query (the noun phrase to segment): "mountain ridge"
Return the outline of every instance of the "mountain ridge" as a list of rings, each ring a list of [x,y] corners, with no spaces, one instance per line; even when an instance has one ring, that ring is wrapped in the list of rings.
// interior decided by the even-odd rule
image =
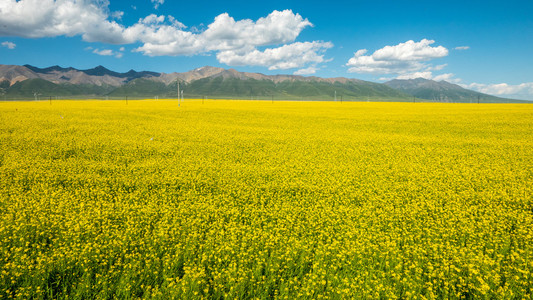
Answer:
[[[132,70],[122,73],[110,70],[101,65],[91,69],[81,70],[71,67],[62,67],[57,65],[45,68],[39,68],[34,66],[0,65],[0,96],[15,98],[39,94],[51,97],[72,96],[125,97],[129,96],[142,97],[176,97],[176,81],[180,81],[187,97],[201,97],[249,99],[327,99],[334,100],[337,94],[339,100],[358,101],[412,101],[413,97],[419,101],[458,102],[471,102],[479,98],[486,102],[528,102],[518,100],[502,98],[475,92],[445,81],[438,82],[424,79],[394,80],[383,83],[378,83],[345,77],[325,78],[313,76],[289,75],[267,75],[260,73],[241,72],[237,70],[208,66],[197,68],[186,72],[160,73],[149,71],[139,71]]]
[[[466,89],[458,85],[443,80],[441,81],[437,81],[421,78],[414,79],[396,79],[383,83],[392,88],[405,92],[418,98],[441,102],[475,102],[479,101],[495,103],[498,102],[503,102],[515,99],[508,99],[482,93]]]
[[[23,79],[41,78],[56,83],[63,83],[68,82],[75,84],[85,83],[92,84],[100,82],[118,86],[138,78],[149,78],[156,81],[160,81],[167,84],[178,79],[188,82],[208,77],[215,77],[247,79],[266,80],[270,80],[276,83],[284,81],[311,81],[332,83],[337,82],[345,83],[350,82],[365,82],[361,80],[342,77],[324,78],[313,76],[289,75],[267,75],[260,73],[240,72],[232,68],[227,69],[216,67],[206,66],[185,72],[181,73],[176,72],[170,73],[159,73],[151,71],[137,71],[133,70],[123,73],[112,71],[100,65],[91,69],[82,70],[71,67],[64,68],[57,65],[45,68],[40,68],[26,64],[22,66],[12,65],[0,65],[0,81],[9,80],[11,85]],[[70,78],[79,78],[83,76],[79,72],[89,76],[102,78],[100,81],[87,79],[83,82],[80,80],[72,82]],[[18,79],[14,80],[17,76],[6,77],[4,74],[4,68],[11,68],[14,72],[18,71]],[[110,77],[120,78],[125,80],[102,80],[106,75]],[[65,74],[71,74],[66,77]]]

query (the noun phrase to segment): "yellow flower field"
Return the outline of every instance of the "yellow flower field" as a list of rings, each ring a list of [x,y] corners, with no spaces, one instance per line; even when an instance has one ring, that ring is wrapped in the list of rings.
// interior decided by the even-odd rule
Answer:
[[[509,104],[363,103],[238,101],[185,101],[179,108],[176,101],[70,101],[0,103],[0,299],[176,298],[181,299],[322,299],[371,298],[440,299],[446,298],[531,299],[533,286],[533,105]]]

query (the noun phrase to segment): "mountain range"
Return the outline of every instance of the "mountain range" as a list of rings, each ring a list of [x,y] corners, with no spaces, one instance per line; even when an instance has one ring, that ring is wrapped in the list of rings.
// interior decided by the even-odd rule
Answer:
[[[482,101],[486,103],[513,102],[523,102],[519,100],[507,99],[481,93],[466,89],[458,85],[443,81],[436,81],[419,78],[406,80],[393,80],[383,83],[388,86],[419,98],[439,102],[473,102]]]
[[[22,99],[75,98],[165,98],[176,98],[178,80],[186,98],[224,98],[247,99],[312,100],[380,101],[415,101],[462,102],[528,102],[502,98],[471,91],[445,81],[438,82],[421,78],[408,80],[393,80],[383,84],[341,77],[333,78],[308,77],[295,75],[267,75],[207,66],[182,73],[161,73],[145,71],[139,72],[132,70],[125,73],[114,72],[102,66],[85,70],[56,66],[40,68],[29,65],[20,66],[14,65],[0,65],[0,100]]]

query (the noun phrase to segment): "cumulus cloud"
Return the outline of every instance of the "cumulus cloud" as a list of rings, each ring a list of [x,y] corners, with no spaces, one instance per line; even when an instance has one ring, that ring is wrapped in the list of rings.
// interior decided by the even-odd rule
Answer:
[[[358,50],[346,65],[351,68],[347,72],[375,74],[377,75],[386,74],[390,75],[380,77],[381,81],[396,79],[413,79],[420,78],[438,81],[446,81],[454,83],[462,82],[460,78],[454,78],[455,74],[451,73],[433,74],[437,71],[441,71],[448,66],[446,64],[434,65],[430,63],[431,60],[447,56],[449,53],[448,49],[442,46],[433,46],[434,40],[423,39],[417,42],[411,40],[394,46],[387,46],[374,52],[369,55],[367,49]]]
[[[442,46],[433,47],[429,46],[434,43],[434,40],[423,39],[419,42],[415,42],[411,40],[404,43],[401,43],[395,46],[387,46],[374,52],[373,57],[374,58],[379,61],[425,61],[430,59],[443,57],[448,55],[448,50]]]
[[[122,11],[116,11],[111,13],[111,17],[116,19],[121,20],[124,14],[124,12]]]
[[[3,47],[7,47],[5,48],[11,49],[11,50],[16,48],[16,44],[12,42],[6,41],[2,42],[1,45]]]
[[[150,1],[154,4],[154,8],[157,9],[158,9],[160,5],[164,4],[165,0],[152,0]]]
[[[31,38],[82,35],[83,39],[87,41],[98,41],[108,43],[122,43],[126,42],[122,37],[123,27],[114,21],[108,20],[107,6],[110,4],[107,0],[81,0],[77,1],[71,0],[5,0],[0,2],[0,35],[9,36],[15,36]]]
[[[396,79],[414,79],[418,78],[431,79],[433,78],[432,72],[426,71],[422,72],[420,72],[408,73],[397,76]]]
[[[306,68],[297,70],[292,74],[297,75],[308,75],[315,74],[318,69],[314,66],[313,66]]]
[[[92,47],[88,47],[84,49],[87,50],[92,50],[92,53],[102,56],[114,56],[117,58],[122,58],[123,56],[124,47],[121,47],[119,51],[115,51],[110,49],[97,49],[99,48],[93,49]]]
[[[236,21],[226,13],[220,15],[216,17],[213,23],[209,24],[207,30],[201,34],[202,38],[209,41],[213,41],[212,45],[207,46],[208,49],[227,50],[238,48],[248,45],[259,46],[288,43],[294,41],[303,29],[313,25],[307,19],[303,19],[299,14],[295,14],[290,10],[274,11],[266,17],[261,18],[254,22],[248,19]]]
[[[454,82],[459,79],[454,79],[455,74],[451,73],[444,73],[446,74],[441,74],[434,77],[433,76],[433,80],[438,81],[447,81]]]
[[[295,14],[289,10],[284,11],[274,11],[266,17],[259,19],[255,22],[248,19],[236,21],[226,13],[220,15],[215,18],[214,22],[208,25],[205,31],[198,33],[183,30],[185,26],[180,23],[176,25],[168,25],[160,24],[164,21],[161,17],[155,18],[150,16],[125,30],[125,35],[129,40],[139,36],[144,45],[134,50],[150,56],[175,55],[191,55],[213,51],[227,52],[220,56],[225,57],[229,54],[235,54],[239,52],[256,52],[258,47],[272,45],[292,43],[304,28],[312,25],[307,19],[303,19],[299,14]]]
[[[412,40],[393,46],[387,46],[374,52],[370,55],[365,55],[368,51],[365,49],[358,50],[346,65],[351,68],[347,72],[356,73],[381,74],[403,74],[420,72],[424,69],[432,68],[426,62],[433,59],[444,57],[448,55],[448,49],[442,46],[433,47],[434,40],[423,39],[417,43]]]
[[[142,43],[132,51],[151,56],[196,55],[215,51],[220,62],[230,65],[252,65],[265,66],[272,70],[301,67],[308,63],[319,63],[324,61],[324,50],[331,47],[331,43],[315,42],[293,43],[303,29],[313,25],[308,20],[290,10],[274,11],[267,16],[254,21],[249,19],[235,20],[226,13],[219,15],[204,31],[186,30],[186,26],[173,17],[152,14],[140,19],[134,25],[126,27],[114,21],[109,21],[110,16],[116,19],[122,18],[123,12],[108,13],[109,2],[105,0],[23,0],[19,1],[10,0],[0,3],[0,35],[5,35],[35,38],[44,37],[81,35],[85,41],[113,44],[125,44]],[[117,55],[112,51],[98,50],[98,55]],[[283,45],[276,48],[270,48],[260,51],[259,47],[265,47],[271,45]],[[156,6],[163,4],[164,0],[152,0]],[[302,55],[298,55],[294,51],[301,51]]]
[[[149,56],[195,55],[216,52],[221,59],[237,63],[247,61],[254,63],[258,59],[262,61],[272,61],[271,69],[280,69],[286,66],[302,66],[301,58],[285,53],[289,49],[301,47],[298,43],[292,44],[304,28],[312,26],[311,22],[291,10],[275,11],[255,21],[250,19],[236,20],[226,13],[216,16],[213,22],[200,31],[195,27],[190,30],[183,24],[171,16],[149,15],[128,27],[116,22],[123,17],[123,12],[109,12],[109,0],[2,0],[0,4],[0,35],[33,38],[63,36],[81,36],[84,41],[112,44],[142,44],[133,50]],[[305,61],[316,62],[324,58],[321,52],[326,46],[315,46],[321,42],[306,42],[314,45],[315,54],[307,51]],[[157,9],[165,0],[151,0]],[[290,61],[282,61],[271,56],[276,53]],[[278,45],[280,49],[274,48],[262,51],[258,48]]]
[[[328,42],[297,42],[276,48],[270,48],[263,51],[256,50],[241,52],[232,50],[219,52],[216,57],[220,62],[232,66],[237,66],[248,65],[268,67],[269,70],[299,68],[309,63],[321,63],[325,61],[323,53],[334,45]]]
[[[429,70],[424,70],[424,71],[408,73],[401,74],[395,77],[396,78],[386,77],[382,77],[378,80],[382,81],[386,81],[394,79],[400,79],[404,80],[420,78],[437,81],[445,81],[453,83],[457,83],[461,82],[461,78],[454,78],[455,74],[451,73],[447,73],[435,75]]]
[[[429,67],[425,70],[432,71],[439,71],[443,69],[448,65],[446,64],[440,64],[442,65],[432,66]]]
[[[471,48],[468,46],[459,46],[454,48],[456,50],[467,50]]]
[[[515,98],[522,99],[533,100],[533,82],[524,83],[513,85],[505,83],[493,84],[482,84],[478,83],[464,84],[460,84],[465,88],[472,89],[483,93],[505,97]]]
[[[112,50],[106,49],[103,50],[95,49],[94,48],[93,53],[103,56],[110,56],[114,54],[114,52]]]
[[[202,32],[184,30],[185,26],[175,20],[169,19],[174,25],[164,25],[164,18],[150,16],[125,30],[125,37],[142,36],[143,45],[133,50],[149,56],[157,56],[192,55],[214,51],[219,62],[232,66],[252,65],[266,67],[271,70],[295,68],[299,68],[309,63],[320,63],[325,61],[324,56],[325,50],[332,47],[332,43],[315,41],[292,43],[304,28],[312,25],[309,21],[289,10],[283,11],[274,11],[266,17],[260,18],[255,22],[248,19],[236,21],[226,13],[220,15]],[[283,46],[261,50],[258,47],[281,44]]]

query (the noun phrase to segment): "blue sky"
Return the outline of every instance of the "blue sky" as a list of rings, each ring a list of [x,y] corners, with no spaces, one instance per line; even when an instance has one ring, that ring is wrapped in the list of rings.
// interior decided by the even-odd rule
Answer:
[[[468,88],[495,95],[533,100],[533,1],[290,1],[224,1],[116,0],[0,0],[0,64],[29,64],[41,67],[56,65],[86,69],[101,65],[121,73],[131,69],[164,72],[183,72],[207,65],[268,74],[298,74],[309,76],[358,78],[378,82],[396,78],[404,79],[420,77],[457,83]]]

